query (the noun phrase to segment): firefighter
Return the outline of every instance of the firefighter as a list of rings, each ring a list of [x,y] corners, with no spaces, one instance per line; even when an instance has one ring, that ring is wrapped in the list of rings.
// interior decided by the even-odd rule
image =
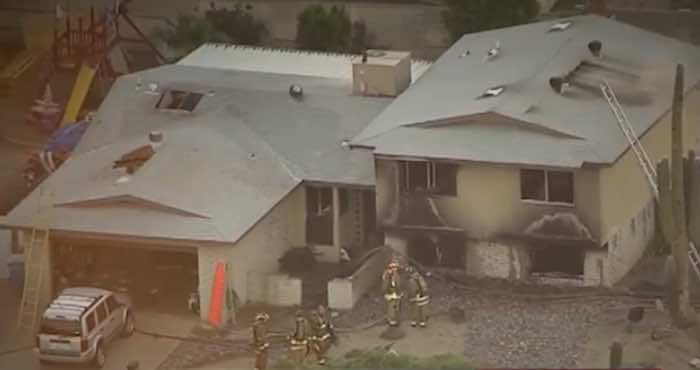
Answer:
[[[409,287],[410,301],[412,308],[412,315],[411,326],[416,327],[416,325],[422,327],[426,327],[427,323],[427,310],[429,302],[429,298],[427,284],[425,280],[415,268],[409,266],[408,270],[409,276]]]
[[[403,294],[400,290],[400,281],[399,270],[400,266],[397,260],[393,259],[389,264],[383,275],[383,288],[386,307],[386,318],[388,326],[399,326],[398,318],[400,310],[400,305]]]
[[[259,313],[255,316],[255,320],[253,326],[253,342],[255,353],[255,370],[265,370],[267,366],[268,352],[270,345],[267,336],[267,322],[269,319],[269,314],[262,312],[264,313]]]
[[[333,328],[330,322],[330,317],[327,310],[324,306],[320,305],[313,314],[312,328],[313,332],[311,343],[311,348],[316,355],[317,359],[319,365],[325,365],[326,361],[326,357],[325,355],[332,343],[333,332]]]
[[[309,333],[307,320],[301,310],[296,311],[295,330],[288,338],[289,342],[289,357],[297,366],[301,366],[308,355],[309,349],[308,337]]]

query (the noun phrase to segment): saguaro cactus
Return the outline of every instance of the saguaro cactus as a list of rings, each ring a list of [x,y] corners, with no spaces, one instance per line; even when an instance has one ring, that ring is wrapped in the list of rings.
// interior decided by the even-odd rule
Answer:
[[[693,228],[693,234],[697,234],[695,227],[696,222],[688,219],[697,217],[697,213],[690,204],[695,203],[697,197],[694,190],[695,156],[694,152],[689,152],[687,160],[683,158],[683,124],[682,119],[684,90],[683,86],[684,72],[682,65],[677,65],[672,114],[672,131],[671,158],[670,169],[667,158],[660,162],[657,171],[658,177],[657,181],[659,190],[658,209],[660,213],[661,226],[665,239],[671,246],[671,251],[675,261],[675,269],[676,275],[670,305],[673,318],[677,325],[683,326],[690,322],[694,319],[694,311],[690,305],[689,292],[689,259],[688,255],[690,238],[688,233],[689,225]]]
[[[623,354],[623,347],[622,343],[618,341],[614,341],[610,347],[609,362],[609,367],[612,369],[617,369],[622,366]]]

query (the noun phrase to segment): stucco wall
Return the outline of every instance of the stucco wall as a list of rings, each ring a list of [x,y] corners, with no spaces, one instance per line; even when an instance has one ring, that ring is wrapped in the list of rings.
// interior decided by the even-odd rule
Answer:
[[[337,278],[328,282],[328,303],[330,308],[339,309],[352,309],[355,303],[367,293],[378,281],[391,255],[391,251],[386,247],[372,256],[356,271],[349,278]]]
[[[530,202],[521,200],[520,183],[520,169],[515,167],[472,163],[462,163],[457,174],[457,196],[435,196],[436,203],[441,214],[450,225],[463,228],[471,239],[490,239],[498,232],[522,232],[533,222],[544,215],[559,212],[575,212],[595,238],[599,235],[598,175],[595,169],[577,169],[574,175],[574,207]],[[382,219],[390,216],[396,203],[396,162],[380,158],[377,162],[377,179],[376,183],[378,215]]]
[[[610,240],[617,227],[624,223],[637,213],[641,205],[646,203],[652,196],[650,189],[633,151],[628,150],[610,167],[602,168],[600,172],[601,233],[603,241]],[[669,111],[654,127],[642,135],[642,144],[654,163],[661,159],[670,157],[671,127],[671,115]],[[686,97],[684,113],[684,149],[698,148],[698,122],[700,115],[700,89],[695,88]]]
[[[600,169],[601,238],[603,243],[608,243],[609,251],[607,268],[609,283],[614,283],[624,276],[635,264],[653,235],[654,213],[652,193],[633,151],[628,150],[611,166]],[[643,135],[641,141],[651,160],[655,163],[664,158],[670,158],[671,128],[671,116],[670,111],[653,127]],[[698,120],[700,116],[700,90],[696,86],[686,97],[684,109],[684,151],[698,147]]]
[[[209,246],[199,247],[199,289],[202,305],[202,317],[205,318],[207,312],[213,275],[213,266],[218,259],[229,263],[229,273],[228,280],[229,286],[235,291],[240,303],[246,303],[254,294],[249,295],[249,287],[257,289],[265,283],[255,280],[256,276],[266,280],[268,275],[277,272],[279,267],[278,260],[296,241],[290,240],[289,235],[299,235],[297,217],[304,209],[303,197],[296,193],[304,191],[303,187],[298,187],[268,213],[261,221],[233,246]]]

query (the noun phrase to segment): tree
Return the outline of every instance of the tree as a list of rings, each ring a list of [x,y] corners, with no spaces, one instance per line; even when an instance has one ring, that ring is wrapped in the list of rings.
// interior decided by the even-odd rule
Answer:
[[[207,11],[206,18],[215,32],[225,35],[228,42],[246,45],[259,45],[263,37],[267,34],[268,30],[263,23],[257,21],[249,11],[253,7],[249,5],[244,9],[240,4],[236,4],[233,10],[225,9],[214,9]]]
[[[527,23],[534,19],[539,14],[539,2],[536,0],[446,0],[448,9],[442,12],[443,22],[453,40],[455,41],[465,34],[512,26]]]
[[[209,22],[203,19],[187,15],[179,15],[176,22],[168,20],[166,27],[162,27],[155,30],[155,34],[157,38],[163,41],[170,47],[184,54],[189,53],[201,45],[208,42],[219,42],[224,41],[220,35],[216,35]]]
[[[338,52],[348,51],[351,46],[351,31],[352,27],[350,19],[343,7],[333,6],[328,10],[321,5],[310,5],[301,12],[298,17],[296,42],[299,49]]]
[[[156,37],[162,40],[170,47],[186,54],[192,51],[204,43],[211,42],[221,42],[251,45],[258,45],[267,33],[265,25],[255,20],[249,11],[253,8],[249,5],[244,8],[237,4],[233,10],[212,8],[205,13],[205,17],[201,18],[188,15],[180,15],[175,23],[168,20],[167,27],[156,29]]]

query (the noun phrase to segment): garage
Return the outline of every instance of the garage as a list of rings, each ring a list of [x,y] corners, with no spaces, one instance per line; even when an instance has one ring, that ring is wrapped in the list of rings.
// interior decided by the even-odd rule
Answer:
[[[61,239],[52,240],[51,267],[55,293],[68,286],[93,286],[126,293],[130,296],[135,309],[175,314],[188,313],[188,299],[191,293],[198,292],[198,260],[196,248],[170,247],[135,243]]]

